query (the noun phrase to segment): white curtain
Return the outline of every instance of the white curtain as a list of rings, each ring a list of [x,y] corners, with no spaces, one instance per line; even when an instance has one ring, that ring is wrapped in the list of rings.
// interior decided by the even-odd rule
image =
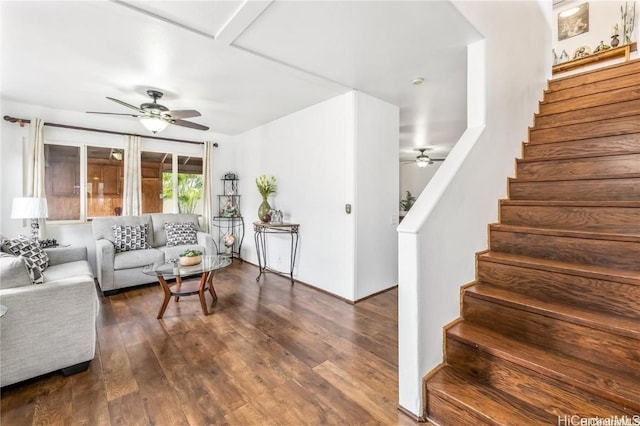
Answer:
[[[44,138],[43,134],[44,120],[37,118],[32,118],[29,128],[29,135],[25,150],[24,161],[24,169],[26,172],[24,194],[29,197],[45,197],[45,169],[44,146]]]
[[[214,208],[214,178],[213,162],[214,142],[210,141],[206,141],[204,144],[203,153],[203,215],[205,232],[210,232],[211,224],[214,216],[216,216]]]
[[[30,122],[28,139],[24,150],[23,161],[23,194],[27,197],[46,197],[45,184],[45,168],[44,145],[44,134],[43,136],[44,121],[39,118],[32,118]],[[39,231],[39,238],[43,238],[47,233],[45,219],[38,219]]]
[[[125,138],[124,167],[123,196],[123,215],[137,215],[141,214],[141,168],[140,145],[140,137],[128,135]]]

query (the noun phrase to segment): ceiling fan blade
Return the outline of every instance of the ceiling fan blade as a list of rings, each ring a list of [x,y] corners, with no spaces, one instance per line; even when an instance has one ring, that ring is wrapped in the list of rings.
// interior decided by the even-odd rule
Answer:
[[[123,113],[117,113],[103,112],[99,112],[89,111],[86,113],[100,114],[111,115],[115,115],[128,116],[138,118],[142,116],[140,115],[131,114]]]
[[[165,113],[172,117],[170,118],[177,119],[188,118],[197,117],[201,116],[201,113],[195,110],[170,110]]]
[[[169,123],[185,127],[187,127],[199,130],[209,130],[209,127],[205,126],[195,123],[183,120],[177,119],[172,119],[168,120]]]
[[[135,106],[111,97],[105,97],[108,99],[115,102],[132,109],[134,109],[141,113],[145,114],[147,112],[146,111],[140,108]]]
[[[444,157],[443,159],[441,159],[431,158],[431,161],[438,162],[445,161]]]

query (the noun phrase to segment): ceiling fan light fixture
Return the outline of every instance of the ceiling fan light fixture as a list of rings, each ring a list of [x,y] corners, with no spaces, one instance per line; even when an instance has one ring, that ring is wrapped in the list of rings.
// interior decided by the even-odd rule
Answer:
[[[427,156],[421,156],[423,155],[416,157],[416,162],[417,166],[421,168],[425,168],[428,165],[433,163],[429,157]]]
[[[162,131],[167,127],[169,123],[160,117],[158,116],[146,116],[140,118],[140,122],[144,125],[145,128],[155,134]]]

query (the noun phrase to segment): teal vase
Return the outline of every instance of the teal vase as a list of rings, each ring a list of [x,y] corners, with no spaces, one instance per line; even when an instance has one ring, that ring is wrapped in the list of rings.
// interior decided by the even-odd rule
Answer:
[[[263,216],[264,218],[266,213],[268,215],[271,209],[271,207],[267,201],[267,197],[263,197],[263,200],[259,207],[258,212],[258,217],[260,221],[263,221]]]

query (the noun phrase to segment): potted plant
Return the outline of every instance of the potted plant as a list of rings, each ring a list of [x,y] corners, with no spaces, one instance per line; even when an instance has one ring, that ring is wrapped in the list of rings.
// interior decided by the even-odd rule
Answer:
[[[199,264],[202,260],[202,252],[198,250],[193,249],[189,249],[182,252],[179,256],[179,264],[183,266],[188,266],[195,265]]]
[[[406,193],[406,198],[401,200],[400,203],[400,207],[401,211],[406,212],[408,212],[415,202],[416,201],[416,197],[411,194],[411,192],[407,190]]]
[[[276,180],[275,176],[271,176],[261,175],[256,178],[256,184],[259,192],[262,197],[262,202],[259,207],[258,212],[258,217],[260,221],[266,222],[270,222],[270,213],[271,207],[266,199],[276,190]]]

